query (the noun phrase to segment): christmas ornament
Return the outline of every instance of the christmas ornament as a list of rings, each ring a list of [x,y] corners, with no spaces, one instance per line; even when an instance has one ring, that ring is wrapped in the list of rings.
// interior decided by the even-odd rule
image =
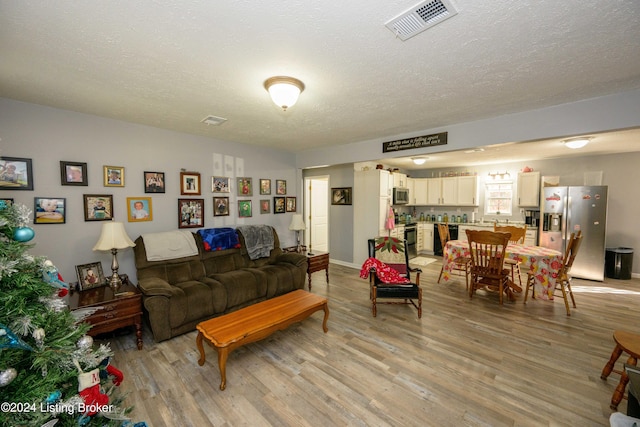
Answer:
[[[0,200],[0,210],[3,210],[7,208],[7,204],[5,200]]]
[[[53,404],[60,400],[62,396],[62,395],[61,391],[57,390],[56,390],[49,395],[45,401],[48,404]]]
[[[4,325],[0,324],[0,349],[11,348],[21,349],[28,350],[32,351],[33,349],[27,344],[23,341],[14,333],[8,328]]]
[[[92,336],[84,335],[77,342],[77,348],[85,350],[91,348],[93,344],[93,340]]]
[[[107,405],[109,401],[109,397],[100,391],[100,380],[99,369],[96,368],[91,371],[85,373],[81,373],[78,377],[78,388],[79,394],[82,398],[85,404],[91,407],[86,414],[92,416],[98,412],[93,409],[97,409],[97,407]]]
[[[9,384],[15,379],[17,375],[17,371],[13,368],[9,368],[3,371],[0,371],[0,387],[3,387]]]
[[[115,386],[119,386],[124,378],[123,373],[118,369],[114,367],[110,364],[110,358],[105,358],[100,364],[101,371],[100,372],[100,377],[105,380],[109,375],[113,376],[113,383]]]
[[[44,343],[44,339],[46,334],[43,328],[38,328],[33,331],[32,336],[35,340],[38,345],[40,346]]]
[[[15,229],[13,237],[16,241],[24,243],[30,241],[35,235],[35,233],[33,229],[27,226],[23,226],[25,227],[19,227]]]
[[[43,264],[43,280],[48,283],[55,287],[59,288],[58,295],[59,297],[63,297],[68,294],[69,285],[63,281],[62,277],[59,273],[58,270],[50,260],[46,260]]]

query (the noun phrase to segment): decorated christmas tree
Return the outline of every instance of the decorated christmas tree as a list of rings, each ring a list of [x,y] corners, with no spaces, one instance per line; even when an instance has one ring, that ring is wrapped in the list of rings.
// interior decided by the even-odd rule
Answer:
[[[34,230],[28,226],[31,211],[23,205],[9,205],[0,200],[0,426],[66,426],[103,425],[124,426],[131,425],[126,414],[128,410],[120,407],[121,400],[115,391],[123,378],[122,373],[109,363],[112,353],[108,345],[95,346],[87,332],[91,326],[81,322],[80,314],[68,311],[64,299],[69,287],[63,280],[54,264],[45,257],[29,256],[28,251],[33,245],[28,243],[34,236]]]

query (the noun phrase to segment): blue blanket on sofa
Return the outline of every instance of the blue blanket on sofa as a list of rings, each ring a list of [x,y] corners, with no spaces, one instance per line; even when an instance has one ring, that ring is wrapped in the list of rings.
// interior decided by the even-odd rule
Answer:
[[[214,251],[235,248],[239,248],[240,246],[237,234],[234,228],[224,227],[226,228],[217,228],[201,229],[197,231],[201,236],[203,240],[205,251]]]

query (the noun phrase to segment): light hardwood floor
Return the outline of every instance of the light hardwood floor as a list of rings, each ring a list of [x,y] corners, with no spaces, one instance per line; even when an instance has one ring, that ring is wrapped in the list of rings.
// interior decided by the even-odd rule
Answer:
[[[147,421],[149,426],[560,426],[608,426],[609,402],[619,378],[615,373],[605,382],[599,376],[614,347],[612,332],[618,328],[640,333],[640,280],[607,280],[603,283],[575,280],[573,286],[578,306],[568,318],[561,299],[551,303],[535,299],[524,306],[522,294],[517,301],[499,306],[497,295],[478,292],[470,301],[462,277],[436,285],[441,263],[437,262],[423,268],[421,283],[424,289],[423,316],[419,321],[413,306],[379,305],[377,319],[371,315],[367,280],[360,279],[358,270],[331,264],[329,285],[325,284],[324,270],[313,275],[313,292],[329,298],[329,333],[322,333],[322,311],[260,342],[232,351],[227,364],[227,389],[221,392],[216,352],[206,345],[207,363],[199,367],[195,331],[162,343],[154,343],[148,330],[144,329],[144,350],[137,351],[134,333],[107,337],[115,354],[112,364],[124,372],[123,392],[128,393],[126,404],[134,405],[133,421]],[[626,412],[626,399],[618,407]]]

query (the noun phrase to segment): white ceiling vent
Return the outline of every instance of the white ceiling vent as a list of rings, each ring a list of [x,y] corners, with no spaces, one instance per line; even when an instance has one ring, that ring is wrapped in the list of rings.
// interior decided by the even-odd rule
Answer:
[[[397,37],[404,41],[433,26],[443,21],[456,15],[457,11],[449,0],[427,0],[418,4],[396,17],[392,19],[385,24]]]
[[[225,118],[214,116],[211,115],[204,118],[201,122],[206,124],[208,125],[212,125],[216,126],[221,124],[227,121],[227,119]]]

